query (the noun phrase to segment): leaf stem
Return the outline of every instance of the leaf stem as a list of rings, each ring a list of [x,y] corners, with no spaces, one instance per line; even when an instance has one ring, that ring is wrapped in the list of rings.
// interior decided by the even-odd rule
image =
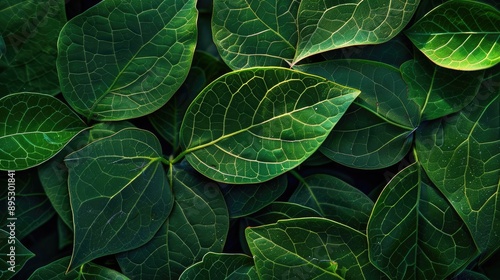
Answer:
[[[304,179],[298,172],[293,169],[289,171],[291,175],[292,175],[298,180],[305,185],[306,185],[306,183]]]

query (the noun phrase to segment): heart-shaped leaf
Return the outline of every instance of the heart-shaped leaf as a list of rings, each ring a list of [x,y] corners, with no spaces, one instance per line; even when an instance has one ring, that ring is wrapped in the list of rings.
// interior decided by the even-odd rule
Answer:
[[[491,67],[500,62],[500,17],[500,11],[489,5],[479,1],[461,0],[450,0],[438,6],[427,14],[406,31],[406,34],[418,49],[439,66],[460,70],[477,70]]]
[[[125,251],[137,248],[150,240],[165,221],[173,205],[172,196],[165,172],[161,163],[161,147],[156,137],[151,133],[140,129],[128,128],[110,136],[98,140],[67,156],[65,161],[69,171],[69,191],[72,209],[75,238],[72,260],[68,271],[84,263],[101,256]]]
[[[19,239],[16,238],[16,228],[10,228],[5,226],[1,228],[7,229],[7,231],[0,229],[0,252],[3,252],[0,255],[0,279],[10,279],[20,271],[24,266],[27,261],[35,256],[35,255],[22,244]],[[12,222],[16,223],[16,221],[10,221]]]
[[[401,171],[392,179],[382,192],[374,207],[367,230],[370,258],[373,264],[383,271],[392,279],[445,279],[452,273],[468,263],[478,254],[474,242],[467,227],[445,198],[432,184],[425,176],[418,163],[414,163]]]
[[[226,74],[213,82],[203,90],[188,108],[181,127],[181,144],[185,149],[186,158],[191,165],[202,174],[216,181],[241,184],[267,181],[297,166],[316,150],[358,94],[357,90],[338,85],[323,78],[283,68],[252,68]]]
[[[240,254],[220,254],[209,252],[203,258],[202,262],[193,265],[184,271],[180,277],[181,280],[195,280],[218,279],[239,279],[258,280],[259,278],[254,266],[252,258],[246,255]]]
[[[136,249],[119,254],[117,258],[124,273],[134,279],[178,279],[181,273],[189,266],[201,260],[206,252],[222,252],[229,226],[229,218],[224,199],[216,183],[210,181],[193,170],[186,170],[173,166],[170,170],[172,178],[172,189],[175,199],[172,211],[167,220],[152,239],[146,244]]]
[[[196,42],[196,25],[197,13],[194,0],[177,0],[173,1],[153,0],[149,1],[115,0],[107,0],[99,3],[69,21],[64,27],[59,35],[57,66],[62,91],[65,98],[74,109],[89,119],[102,120],[117,120],[133,118],[149,114],[164,105],[181,85],[188,74]]]
[[[37,165],[49,159],[57,153],[76,135],[86,127],[82,120],[61,101],[51,96],[37,93],[16,93],[4,97],[0,99],[0,170],[23,170]]]

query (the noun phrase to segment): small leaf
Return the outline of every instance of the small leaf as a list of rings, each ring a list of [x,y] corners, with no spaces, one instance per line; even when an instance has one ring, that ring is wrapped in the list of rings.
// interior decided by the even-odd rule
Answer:
[[[487,276],[478,272],[470,270],[464,270],[464,271],[454,278],[452,279],[455,280],[491,280]]]
[[[264,182],[280,175],[300,164],[317,149],[346,110],[360,92],[328,81],[323,78],[283,68],[252,68],[226,74],[213,82],[202,91],[189,107],[181,127],[181,144],[185,149],[186,159],[197,171],[210,178],[220,182],[238,184]]]
[[[66,269],[70,261],[70,257],[65,257],[55,261],[37,269],[29,278],[29,280],[45,280],[50,279],[63,280],[86,279],[105,280],[109,279],[120,280],[129,280],[126,276],[112,269],[91,263],[82,264],[81,269],[69,271],[66,275]]]
[[[450,0],[440,5],[427,14],[406,31],[407,35],[417,48],[436,64],[443,67],[460,70],[477,70],[491,67],[500,62],[500,40],[500,11],[491,6],[478,1],[460,0]]]
[[[51,96],[37,93],[16,93],[4,97],[0,99],[0,170],[21,170],[33,167],[47,160],[56,154],[76,135],[86,127],[83,121],[61,101]]]
[[[229,218],[224,200],[218,186],[193,170],[184,170],[173,166],[171,170],[172,182],[172,190],[175,197],[173,209],[167,220],[152,239],[143,246],[118,255],[117,259],[124,273],[134,279],[178,279],[179,275],[189,266],[201,260],[207,252],[222,252],[229,226]]]
[[[0,228],[0,252],[2,252],[0,255],[0,279],[10,279],[22,269],[27,261],[35,256],[32,252],[27,249],[19,240],[16,236],[18,229],[11,229],[7,226],[2,226],[9,231],[6,231]]]
[[[299,219],[282,220],[277,223],[253,228],[247,228],[246,236],[253,255],[258,274],[261,279],[272,279],[277,278],[292,279],[296,278],[305,279],[381,279],[382,275],[368,260],[367,240],[365,235],[349,227],[324,218],[297,218]],[[332,262],[336,262],[338,268],[336,272],[331,271]]]
[[[69,171],[69,191],[73,215],[74,231],[75,235],[72,260],[68,271],[98,257],[134,249],[148,242],[165,221],[173,205],[172,196],[165,172],[161,163],[161,147],[156,137],[151,132],[128,127],[111,136],[100,139],[67,156],[65,161]]]
[[[321,213],[322,217],[328,218],[358,230],[364,232],[373,207],[373,201],[360,191],[352,186],[337,178],[326,174],[315,174],[302,179],[298,187],[288,201],[309,207]]]
[[[239,280],[239,279],[258,280],[259,278],[254,266],[253,265],[253,259],[247,255],[239,254],[218,254],[210,252],[204,256],[202,261],[191,266],[182,273],[179,279],[184,280],[230,279]]]
[[[181,85],[188,74],[196,42],[196,25],[197,13],[194,0],[178,0],[165,2],[161,0],[139,1],[108,0],[99,3],[70,20],[61,31],[58,43],[57,67],[64,97],[75,110],[90,119],[101,120],[119,120],[133,118],[149,114],[164,105]]]
[[[275,223],[280,220],[296,218],[307,217],[321,217],[321,214],[315,210],[309,207],[294,203],[288,202],[275,201],[251,216],[245,217],[250,221],[253,226],[258,225],[262,225]]]

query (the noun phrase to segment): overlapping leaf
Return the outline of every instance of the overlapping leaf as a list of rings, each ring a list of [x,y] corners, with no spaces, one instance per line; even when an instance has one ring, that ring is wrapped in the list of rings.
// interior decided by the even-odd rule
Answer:
[[[0,258],[1,261],[0,266],[0,278],[6,280],[11,278],[19,272],[24,266],[27,261],[35,256],[35,255],[22,244],[19,239],[16,238],[16,230],[14,230],[14,234],[10,234],[11,230],[7,227],[1,227],[9,230],[7,231],[0,229],[0,253],[1,251]],[[12,253],[11,247],[16,248]]]
[[[316,150],[358,94],[357,90],[344,87],[319,77],[283,68],[252,68],[244,70],[232,72],[221,77],[205,88],[189,107],[181,127],[181,144],[185,149],[186,158],[193,167],[204,175],[214,180],[227,183],[255,183],[269,180],[295,167],[302,162]]]
[[[489,5],[479,1],[461,0],[450,0],[440,5],[427,14],[406,31],[406,35],[411,39],[415,46],[434,62],[440,66],[460,70],[476,70],[488,68],[500,62],[500,11]]]
[[[69,192],[73,215],[75,239],[70,270],[98,257],[134,249],[148,242],[165,221],[173,205],[172,196],[165,172],[161,163],[161,147],[157,139],[152,133],[134,128],[122,130],[111,136],[100,139],[67,156],[65,162],[69,171]]]
[[[58,45],[57,67],[64,97],[75,110],[90,119],[103,120],[117,120],[138,117],[151,113],[164,105],[181,85],[188,73],[194,51],[196,40],[196,25],[197,13],[194,0],[163,1],[159,0],[146,1],[118,0],[110,0],[101,2],[69,21],[61,32]]]
[[[49,159],[62,149],[72,138],[85,128],[83,121],[61,101],[53,97],[47,95],[35,93],[16,93],[4,97],[0,99],[0,170],[20,170],[29,168],[37,165]]]
[[[202,262],[195,264],[187,269],[180,277],[181,280],[201,280],[238,279],[258,280],[259,278],[255,269],[252,258],[246,255],[240,254],[218,254],[210,252],[204,256]]]
[[[445,279],[452,273],[468,263],[475,257],[477,251],[472,237],[467,227],[442,194],[434,188],[421,169],[418,163],[414,163],[401,171],[392,179],[382,192],[374,207],[367,229],[370,259],[374,265],[384,272],[392,279]]]
[[[333,160],[350,167],[365,169],[376,169],[390,166],[401,160],[410,149],[413,138],[413,133],[420,121],[419,109],[416,103],[407,97],[407,87],[399,71],[395,68],[385,64],[361,60],[338,60],[306,65],[295,66],[299,70],[322,76],[338,83],[357,88],[362,92],[322,145],[320,151]]]
[[[174,166],[170,171],[172,175],[172,189],[175,198],[173,209],[167,220],[152,239],[147,244],[136,249],[118,255],[118,261],[123,271],[133,279],[141,278],[148,279],[178,279],[181,273],[189,266],[201,260],[206,252],[221,252],[224,246],[229,226],[229,218],[224,199],[216,183],[210,181],[198,174],[193,170],[184,170]]]

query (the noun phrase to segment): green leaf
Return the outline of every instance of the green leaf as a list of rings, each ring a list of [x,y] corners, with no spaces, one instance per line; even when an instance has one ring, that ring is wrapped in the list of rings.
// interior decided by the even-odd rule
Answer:
[[[296,278],[309,279],[381,279],[382,273],[369,263],[366,236],[362,233],[339,223],[323,218],[297,218],[299,219],[282,220],[277,223],[253,228],[247,228],[246,236],[253,255],[258,274],[261,279],[272,279],[277,278],[292,279]]]
[[[464,270],[464,271],[460,273],[457,277],[453,278],[453,280],[490,280],[490,278],[489,278],[483,274],[470,270]]]
[[[500,97],[498,87],[489,91],[485,84],[471,103],[461,111],[446,118],[439,119],[428,123],[417,131],[416,144],[417,155],[423,167],[431,180],[447,198],[467,225],[471,232],[477,245],[486,257],[500,247],[500,210],[498,206],[500,202],[500,142],[499,137],[500,133],[499,104]]]
[[[321,217],[321,214],[315,210],[309,207],[294,203],[288,202],[284,202],[276,201],[250,216],[245,218],[250,221],[252,225],[262,225],[274,223],[278,222],[280,220],[305,217]]]
[[[347,166],[362,169],[378,169],[393,165],[400,161],[410,150],[414,131],[420,122],[418,105],[407,97],[407,86],[401,76],[399,70],[389,65],[370,61],[358,60],[339,60],[305,65],[294,66],[299,70],[322,76],[337,83],[360,89],[361,93],[349,110],[332,131],[319,150],[333,160]]]
[[[91,263],[87,263],[82,265],[78,270],[74,270],[70,271],[66,274],[66,269],[70,261],[70,257],[65,257],[55,261],[37,269],[29,278],[29,280],[45,280],[50,279],[65,280],[84,279],[105,280],[109,279],[120,280],[129,280],[126,276],[112,269]]]
[[[196,25],[197,13],[194,0],[183,1],[179,0],[166,2],[161,0],[141,1],[106,0],[99,3],[69,21],[62,29],[58,43],[57,67],[64,97],[75,110],[90,119],[101,120],[117,120],[133,118],[149,114],[164,105],[181,85],[188,74],[196,42]]]
[[[0,55],[0,89],[1,87],[0,98],[7,94],[27,91],[44,93],[54,95],[60,92],[59,82],[57,74],[56,62],[57,52],[57,42],[59,33],[66,21],[65,6],[65,0],[45,0],[41,1],[27,0],[5,0],[0,2],[0,33],[4,39],[4,56]]]
[[[229,211],[230,218],[236,218],[246,216],[256,212],[273,202],[283,194],[287,187],[288,181],[286,176],[282,175],[272,180],[257,184],[247,185],[232,185],[220,184],[222,192]]]
[[[480,85],[483,80],[484,71],[476,71],[472,72],[458,71],[440,67],[423,58],[418,60],[412,60],[405,63],[401,66],[401,70],[404,80],[409,84],[409,98],[415,101],[420,107],[421,116],[422,120],[430,120],[439,118],[458,111],[462,109],[469,103],[470,103],[478,91]]]
[[[0,36],[0,60],[6,52],[6,45],[4,40],[2,36]],[[4,70],[0,68],[0,72],[1,72]]]
[[[210,252],[204,256],[202,261],[191,266],[182,273],[180,277],[181,280],[218,280],[223,279],[228,280],[253,279],[257,280],[259,278],[253,264],[253,259],[247,255],[239,254],[218,254]]]
[[[459,216],[441,193],[434,188],[423,172],[418,163],[414,163],[397,174],[384,189],[375,204],[367,229],[370,259],[374,265],[384,272],[392,279],[444,279],[477,256],[477,251],[469,231]]]
[[[58,243],[58,249],[61,250],[65,248],[67,246],[72,244],[73,242],[73,232],[71,228],[67,226],[63,220],[59,217],[57,220]]]
[[[9,227],[1,227],[9,230],[7,231],[0,229],[0,249],[1,255],[0,270],[0,279],[10,279],[22,269],[27,261],[35,256],[32,252],[27,249],[16,237],[17,229],[12,231]]]
[[[491,67],[500,62],[500,22],[500,11],[491,6],[478,1],[462,0],[451,0],[440,5],[427,14],[406,31],[406,34],[418,49],[439,66],[460,70],[477,70]]]
[[[69,191],[73,215],[74,230],[75,236],[70,270],[98,257],[134,249],[148,242],[165,221],[171,210],[173,203],[172,196],[165,172],[161,163],[161,147],[156,137],[151,133],[140,129],[128,128],[110,136],[98,140],[67,156],[65,162],[69,171]]]
[[[119,254],[117,258],[124,273],[134,279],[138,278],[151,279],[178,279],[179,275],[189,266],[201,260],[204,254],[208,252],[221,252],[224,246],[229,226],[229,217],[223,197],[216,183],[210,181],[193,170],[186,170],[173,166],[171,170],[172,182],[172,189],[175,199],[172,211],[167,220],[152,239],[142,247]]]
[[[299,186],[292,195],[288,201],[309,207],[321,213],[321,216],[335,221],[351,227],[364,233],[373,207],[373,201],[360,191],[347,183],[335,177],[324,174],[316,174],[301,179]]]
[[[55,156],[46,162],[40,165],[38,169],[38,175],[44,190],[56,212],[70,229],[73,229],[73,221],[68,186],[68,169],[64,163],[64,159],[67,155],[84,147],[90,143],[96,140],[113,134],[124,128],[133,126],[127,122],[115,122],[113,123],[99,123],[95,125],[90,129],[82,132],[75,137]]]
[[[338,85],[319,77],[283,68],[252,68],[226,74],[213,82],[202,91],[189,107],[181,127],[181,144],[185,149],[186,159],[197,171],[216,181],[241,184],[267,181],[292,169],[301,163],[317,149],[346,110],[359,93],[359,91]]]
[[[4,97],[0,99],[0,170],[21,170],[33,167],[49,159],[57,153],[76,135],[86,127],[82,120],[61,101],[51,96],[37,93],[16,93]]]

